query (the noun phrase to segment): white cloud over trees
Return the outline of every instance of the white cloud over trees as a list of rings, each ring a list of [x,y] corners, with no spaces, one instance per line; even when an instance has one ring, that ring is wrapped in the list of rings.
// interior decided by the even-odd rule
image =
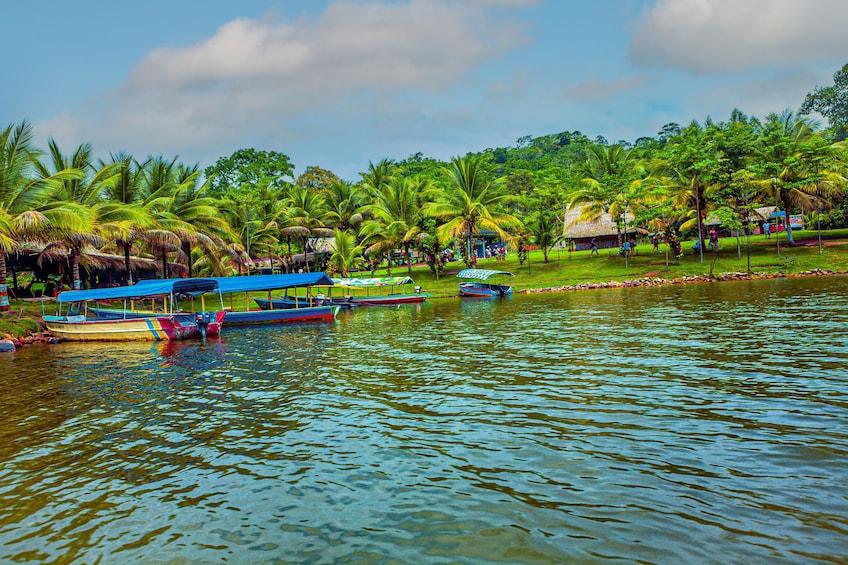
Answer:
[[[848,36],[845,32],[845,23],[848,19],[848,2],[840,0],[658,0],[636,25],[630,48],[630,56],[635,62],[670,67],[700,73],[732,72],[767,66],[780,66],[812,60],[840,62],[848,51]]]

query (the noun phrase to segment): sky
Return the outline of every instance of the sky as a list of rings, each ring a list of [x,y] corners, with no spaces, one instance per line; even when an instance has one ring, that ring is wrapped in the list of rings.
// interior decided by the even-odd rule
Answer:
[[[600,135],[612,142],[656,135],[664,124],[727,120],[734,108],[759,118],[786,109],[798,110],[808,91],[833,84],[833,74],[848,61],[848,3],[844,0],[309,0],[146,0],[142,2],[107,0],[43,0],[39,2],[0,0],[3,23],[0,35],[0,128],[26,121],[33,125],[40,148],[51,138],[69,155],[82,143],[91,143],[99,159],[124,151],[138,158],[160,156],[203,168],[243,147],[289,155],[297,176],[309,166],[320,166],[351,182],[381,159],[401,160],[417,153],[441,160],[498,147],[514,147],[518,139],[578,130],[593,139]]]

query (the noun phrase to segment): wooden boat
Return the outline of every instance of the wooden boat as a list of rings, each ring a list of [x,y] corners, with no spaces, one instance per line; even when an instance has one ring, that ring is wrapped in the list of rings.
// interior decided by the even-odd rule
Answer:
[[[253,298],[259,310],[236,310],[231,308],[227,315],[227,325],[242,325],[333,321],[340,307],[325,303],[319,303],[309,295],[299,298],[291,297],[273,298],[270,292],[306,287],[308,292],[311,287],[317,285],[331,285],[332,281],[324,272],[313,273],[243,276],[214,278],[223,294],[230,295],[232,305],[232,296],[236,293],[244,292],[247,306],[251,303],[250,292],[267,292],[267,299]],[[290,299],[295,302],[283,305],[278,301]]]
[[[220,311],[206,311],[204,294],[218,290],[217,283],[211,279],[173,279],[150,281],[133,286],[61,292],[57,298],[57,315],[43,317],[47,328],[52,334],[65,340],[84,341],[175,340],[218,335],[225,317],[222,299]],[[203,309],[196,313],[179,312],[178,299],[200,296]],[[135,301],[161,299],[163,307],[161,312],[152,311],[148,312],[135,311],[132,306]],[[112,311],[95,306],[96,301],[109,301],[122,300],[124,308]]]
[[[457,274],[457,279],[471,279],[464,282],[459,283],[460,296],[465,297],[480,297],[489,298],[510,296],[512,293],[512,285],[503,283],[492,283],[488,282],[490,278],[496,276],[509,277],[510,282],[514,275],[510,272],[478,269],[465,269]]]
[[[345,295],[337,298],[333,297],[332,301],[340,300],[342,304],[348,304],[353,307],[358,306],[372,306],[423,303],[431,294],[420,292],[420,287],[415,286],[412,277],[384,277],[382,278],[349,278],[333,279],[333,289],[342,289]]]

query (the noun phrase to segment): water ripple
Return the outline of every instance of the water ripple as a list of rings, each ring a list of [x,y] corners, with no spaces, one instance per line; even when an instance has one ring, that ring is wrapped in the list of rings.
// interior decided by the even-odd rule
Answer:
[[[363,309],[342,314],[334,324],[230,330],[209,343],[72,345],[27,349],[0,358],[0,383],[5,391],[0,420],[0,562],[241,562],[561,563],[615,560],[646,563],[844,562],[848,557],[848,382],[848,281],[834,277],[522,296],[498,302],[439,300],[412,307]]]

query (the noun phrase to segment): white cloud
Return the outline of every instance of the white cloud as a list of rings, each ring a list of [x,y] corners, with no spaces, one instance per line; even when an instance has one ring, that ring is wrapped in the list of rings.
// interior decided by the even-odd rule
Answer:
[[[636,62],[663,65],[696,72],[714,73],[804,62],[812,60],[841,62],[848,52],[848,36],[845,32],[845,23],[848,19],[848,2],[842,0],[657,0],[654,6],[648,10],[634,32],[629,54]]]
[[[270,16],[260,19],[237,18],[221,26],[213,36],[189,47],[158,47],[130,72],[125,85],[70,115],[64,115],[40,127],[58,138],[85,139],[107,148],[141,153],[154,146],[157,153],[183,153],[186,147],[205,156],[237,146],[250,136],[248,143],[274,142],[285,151],[317,128],[330,130],[336,125],[354,129],[378,123],[384,101],[416,91],[450,91],[470,77],[479,66],[528,41],[520,24],[492,15],[487,9],[496,4],[505,7],[529,4],[524,0],[469,1],[458,3],[447,0],[411,0],[407,2],[334,2],[319,16],[286,21]]]

